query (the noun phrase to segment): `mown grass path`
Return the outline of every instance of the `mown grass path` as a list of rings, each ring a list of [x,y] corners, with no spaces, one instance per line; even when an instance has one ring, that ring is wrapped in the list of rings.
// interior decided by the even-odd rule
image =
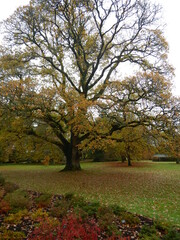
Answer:
[[[108,205],[115,203],[125,208],[129,211],[158,219],[162,221],[178,225],[180,226],[180,165],[173,163],[134,163],[134,167],[126,167],[126,165],[116,162],[107,162],[105,163],[82,163],[83,170],[80,172],[58,172],[64,167],[62,166],[8,165],[0,166],[0,171],[7,181],[10,181],[18,184],[23,189],[33,190],[47,193],[60,194],[68,193],[69,192],[81,195],[88,200],[96,200]]]

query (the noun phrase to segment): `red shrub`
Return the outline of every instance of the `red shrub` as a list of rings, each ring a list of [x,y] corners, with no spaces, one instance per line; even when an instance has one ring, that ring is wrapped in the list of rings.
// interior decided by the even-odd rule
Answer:
[[[63,219],[61,225],[54,225],[49,218],[46,219],[41,221],[39,227],[35,228],[31,235],[28,239],[31,240],[71,240],[75,239],[90,240],[97,240],[98,238],[98,234],[100,233],[100,229],[97,226],[95,222],[91,220],[87,223],[83,223],[82,219],[77,217],[72,214]]]
[[[67,218],[63,219],[62,223],[61,232],[62,239],[71,239],[78,238],[86,240],[87,239],[91,239],[93,240],[98,239],[98,233],[100,233],[100,229],[97,226],[95,222],[95,221],[92,220],[87,223],[83,223],[81,218],[78,218],[72,215],[69,215]]]

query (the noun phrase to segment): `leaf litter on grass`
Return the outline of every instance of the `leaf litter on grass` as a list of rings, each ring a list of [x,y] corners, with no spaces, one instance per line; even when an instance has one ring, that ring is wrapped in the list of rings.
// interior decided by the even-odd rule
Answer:
[[[175,224],[179,224],[180,220],[179,211],[180,213],[180,207],[178,203],[180,200],[180,167],[175,168],[176,164],[148,163],[135,163],[133,167],[129,168],[119,162],[112,162],[110,163],[83,163],[82,165],[83,171],[76,173],[73,172],[69,173],[58,171],[64,166],[29,166],[7,166],[4,168],[0,166],[1,171],[8,180],[17,183],[21,188],[52,193],[63,194],[69,192],[73,192],[83,196],[87,199],[99,199],[103,203],[115,203],[128,209],[129,211],[138,212],[147,216],[158,218],[161,218],[167,221],[170,221]]]

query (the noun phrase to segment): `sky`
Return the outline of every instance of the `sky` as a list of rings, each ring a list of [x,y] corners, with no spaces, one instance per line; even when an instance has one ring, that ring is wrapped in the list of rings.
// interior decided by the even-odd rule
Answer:
[[[180,54],[180,43],[179,39],[180,35],[179,27],[180,19],[180,11],[179,13],[180,5],[180,0],[157,0],[154,2],[158,2],[162,5],[163,9],[162,14],[163,12],[163,21],[166,25],[164,33],[166,39],[169,44],[169,61],[173,66],[175,69],[174,87],[173,91],[174,95],[179,96],[180,96],[180,62],[179,58]],[[5,19],[9,16],[15,11],[17,7],[25,5],[29,3],[29,0],[0,0],[0,21],[4,20]]]

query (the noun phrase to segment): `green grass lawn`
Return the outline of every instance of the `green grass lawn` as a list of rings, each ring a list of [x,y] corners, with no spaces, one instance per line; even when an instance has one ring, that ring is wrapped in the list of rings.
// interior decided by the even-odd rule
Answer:
[[[88,200],[96,200],[108,205],[115,203],[125,208],[129,211],[158,219],[161,221],[171,223],[180,226],[180,165],[173,163],[134,163],[134,167],[126,167],[126,165],[116,162],[112,162],[108,163],[82,163],[83,170],[80,172],[59,172],[64,166],[53,166],[5,165],[0,166],[0,172],[7,180],[18,184],[23,189],[33,190],[43,192],[57,194],[62,194],[70,192],[84,196]]]

